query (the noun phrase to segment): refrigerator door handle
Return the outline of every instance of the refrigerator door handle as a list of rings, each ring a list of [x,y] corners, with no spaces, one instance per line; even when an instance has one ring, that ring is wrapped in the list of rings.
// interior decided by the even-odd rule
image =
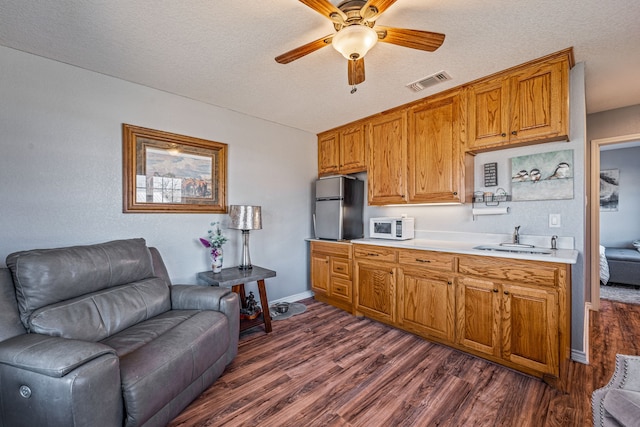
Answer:
[[[313,217],[313,224],[314,238],[317,239],[318,239],[317,232],[316,219],[316,215],[314,212]]]

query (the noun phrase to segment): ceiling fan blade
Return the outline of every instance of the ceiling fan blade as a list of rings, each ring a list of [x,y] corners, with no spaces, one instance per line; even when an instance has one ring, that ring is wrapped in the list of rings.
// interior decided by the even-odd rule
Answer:
[[[286,64],[291,62],[315,51],[325,46],[330,45],[333,35],[328,35],[328,36],[321,38],[311,42],[280,55],[275,58],[276,62],[283,64]]]
[[[353,86],[362,83],[365,79],[365,75],[364,58],[362,58],[355,60],[348,60],[348,85]]]
[[[298,0],[302,3],[324,16],[334,21],[332,14],[337,14],[339,22],[344,22],[347,18],[346,14],[339,9],[327,0]]]
[[[419,30],[403,29],[380,26],[376,26],[375,29],[379,36],[379,41],[398,45],[410,48],[428,51],[432,52],[438,49],[443,43],[445,38],[444,34]]]
[[[360,12],[361,17],[368,21],[374,21],[387,9],[397,1],[395,0],[368,0],[362,8]],[[373,8],[377,9],[377,13],[376,11],[371,9]]]

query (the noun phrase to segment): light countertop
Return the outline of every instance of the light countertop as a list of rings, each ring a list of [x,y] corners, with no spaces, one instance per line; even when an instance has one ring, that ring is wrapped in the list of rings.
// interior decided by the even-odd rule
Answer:
[[[478,242],[468,242],[444,240],[419,239],[399,240],[393,240],[365,238],[352,240],[351,243],[356,244],[364,244],[397,248],[436,251],[494,257],[551,262],[570,264],[577,263],[578,251],[571,249],[559,249],[551,250],[548,248],[536,248],[539,249],[546,249],[552,254],[523,253],[490,251],[475,249],[473,248],[480,245]]]
[[[498,240],[496,242],[495,236],[487,235],[487,239],[480,240],[476,238],[468,240],[459,237],[449,240],[425,238],[417,238],[406,240],[395,240],[364,238],[351,240],[350,243],[356,244],[363,244],[406,249],[425,250],[483,256],[527,260],[551,262],[569,264],[574,264],[577,262],[578,250],[563,248],[553,250],[543,246],[536,246],[534,250],[544,249],[551,254],[503,252],[474,249],[477,246],[485,245],[494,246],[499,246]],[[328,242],[331,240],[326,240],[310,238],[309,241],[323,241]],[[342,241],[339,243],[349,243],[348,241]]]

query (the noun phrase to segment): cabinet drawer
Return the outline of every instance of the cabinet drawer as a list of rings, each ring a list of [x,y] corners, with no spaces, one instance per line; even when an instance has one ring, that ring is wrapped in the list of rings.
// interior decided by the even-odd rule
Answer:
[[[460,257],[458,269],[461,274],[465,274],[506,281],[546,286],[557,286],[558,280],[559,268],[551,264],[542,262],[530,261],[521,261],[505,258],[482,257],[469,256],[465,257]]]
[[[354,245],[354,253],[355,257],[362,259],[367,259],[381,261],[393,262],[395,263],[397,259],[397,250],[387,248],[379,246],[374,246]]]
[[[352,272],[351,264],[351,260],[342,258],[331,257],[331,271],[332,275],[337,275],[347,279],[351,279],[351,270]]]
[[[337,278],[333,278],[331,282],[331,295],[333,298],[337,298],[345,300],[351,303],[352,299],[352,283],[353,282]]]
[[[351,243],[327,242],[311,241],[311,251],[318,252],[322,252],[337,256],[343,256],[351,259]]]
[[[452,254],[438,252],[419,250],[402,250],[398,252],[399,264],[403,266],[407,265],[416,266],[420,266],[432,269],[447,271],[453,271],[455,258]]]

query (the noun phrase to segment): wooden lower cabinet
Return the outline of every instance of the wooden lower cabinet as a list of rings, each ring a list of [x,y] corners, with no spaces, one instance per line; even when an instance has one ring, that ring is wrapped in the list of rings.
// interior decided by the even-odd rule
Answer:
[[[502,357],[512,363],[542,372],[557,376],[559,372],[558,309],[558,299],[556,290],[506,284],[502,284]]]
[[[570,356],[570,266],[565,264],[417,250],[392,249],[379,246],[355,244],[354,249],[354,312],[433,340],[541,378],[557,388],[564,389],[567,367]]]
[[[357,296],[356,305],[356,312],[386,323],[395,323],[395,304],[396,268],[393,264],[374,263],[366,262],[356,262],[356,268],[355,272],[356,282],[356,292]]]
[[[314,298],[347,311],[353,313],[352,255],[352,245],[347,242],[328,242],[312,241],[310,258],[311,282],[311,288],[314,293]]]
[[[457,302],[456,325],[457,343],[462,346],[478,352],[493,356],[500,356],[500,305],[499,292],[494,283],[486,280],[464,277],[459,277],[457,284]]]
[[[425,337],[445,341],[454,341],[454,326],[455,304],[454,278],[450,275],[445,274],[426,269],[408,268],[400,268],[398,278],[398,324],[404,329]]]

